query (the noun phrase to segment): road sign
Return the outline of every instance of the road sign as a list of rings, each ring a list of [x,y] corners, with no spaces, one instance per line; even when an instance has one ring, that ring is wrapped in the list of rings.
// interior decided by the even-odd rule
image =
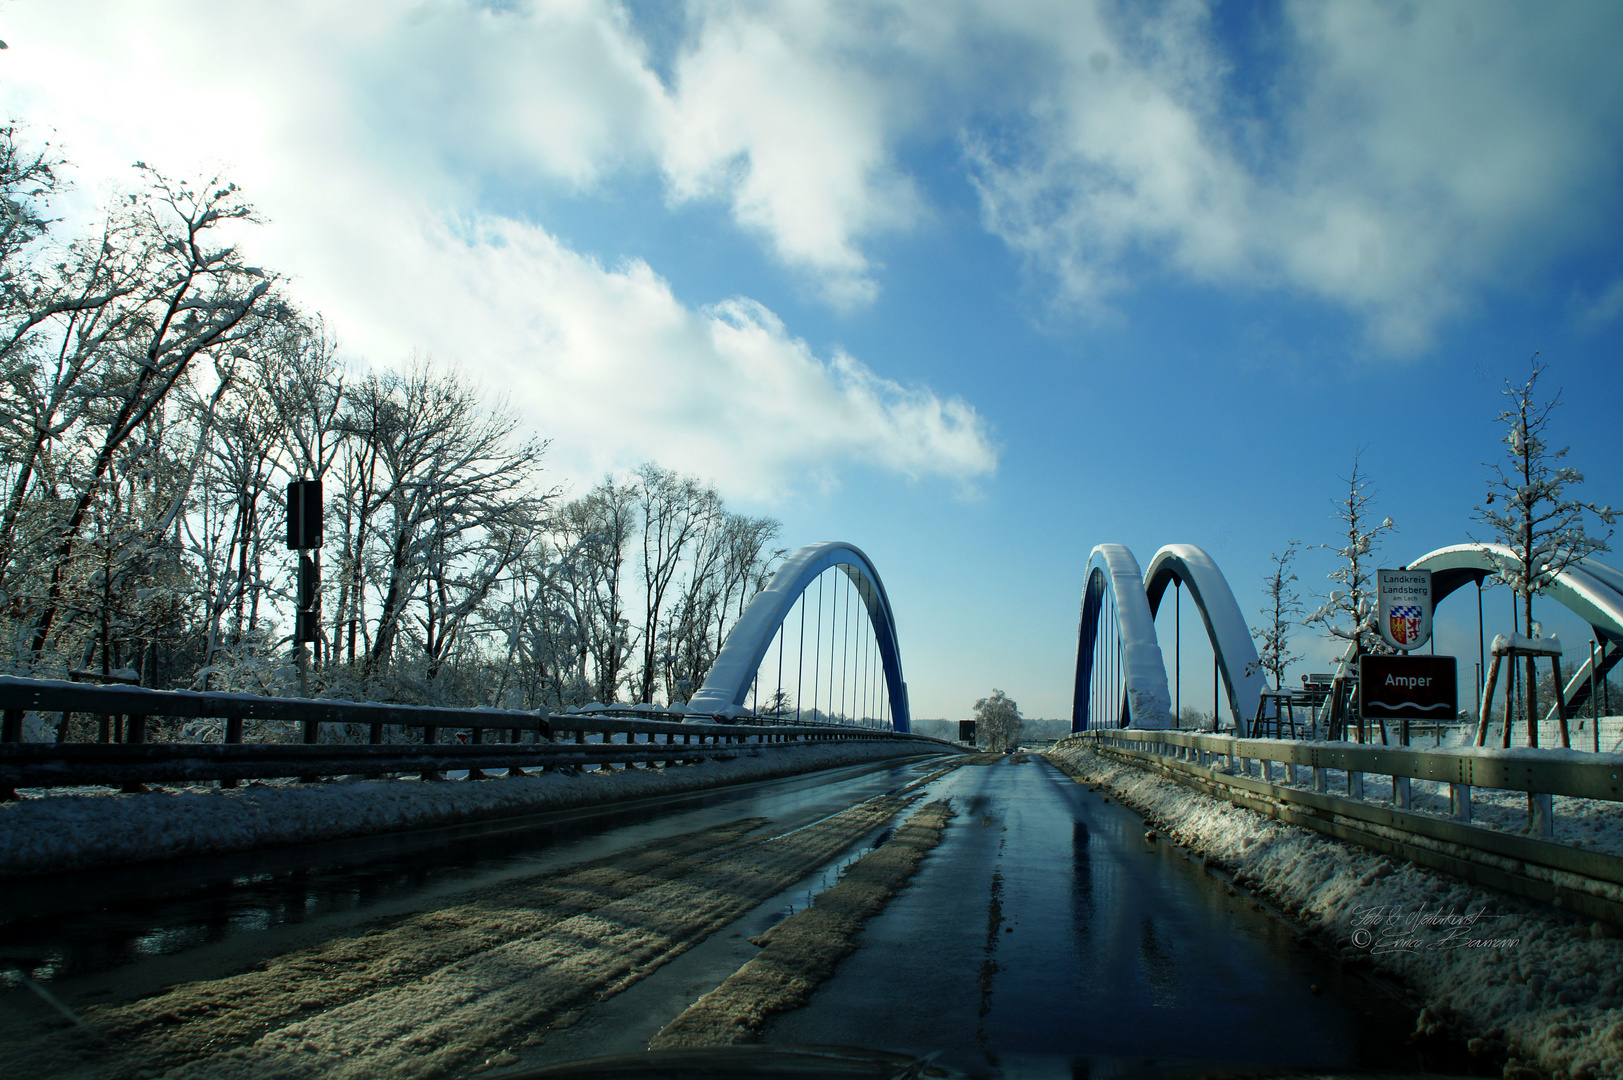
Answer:
[[[1432,610],[1432,576],[1429,570],[1381,570],[1377,571],[1379,631],[1387,643],[1396,649],[1408,651],[1423,645],[1431,636]]]
[[[1360,658],[1359,689],[1359,710],[1364,719],[1413,719],[1454,720],[1458,711],[1456,660],[1451,656],[1366,655]]]
[[[960,720],[959,725],[959,734],[958,741],[974,745],[977,738],[977,721],[971,720]]]

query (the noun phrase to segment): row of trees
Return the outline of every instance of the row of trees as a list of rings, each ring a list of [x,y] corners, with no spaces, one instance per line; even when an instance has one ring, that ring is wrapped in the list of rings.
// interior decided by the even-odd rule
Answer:
[[[294,555],[284,547],[285,484],[292,478],[322,479],[326,493],[323,604],[312,685],[317,692],[387,700],[558,706],[595,700],[685,701],[702,681],[727,631],[778,560],[778,521],[731,513],[711,486],[650,464],[570,500],[543,481],[544,441],[525,434],[510,408],[488,402],[462,374],[419,358],[398,371],[356,371],[343,363],[321,321],[286,300],[279,277],[249,264],[238,243],[255,212],[232,184],[178,184],[140,165],[141,187],[120,199],[94,234],[62,239],[50,215],[63,167],[50,150],[27,152],[12,129],[1,129],[0,150],[0,621],[11,671],[49,676],[86,672],[148,684],[284,692],[290,687]]]

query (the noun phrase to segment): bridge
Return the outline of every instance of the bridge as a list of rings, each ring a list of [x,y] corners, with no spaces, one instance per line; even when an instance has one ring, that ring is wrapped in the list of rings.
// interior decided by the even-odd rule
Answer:
[[[35,843],[110,848],[124,836],[363,817],[387,801],[411,807],[413,828],[67,873],[44,866],[0,889],[0,1003],[9,1009],[0,1072],[32,1076],[98,1054],[109,1071],[158,1066],[185,1075],[359,1075],[505,1075],[570,1059],[656,1048],[700,1069],[715,1043],[846,1044],[897,1053],[890,1075],[937,1064],[980,1075],[1114,1073],[1145,1059],[1419,1070],[1446,1064],[1413,1040],[1416,1006],[1380,997],[1347,971],[1334,911],[1319,912],[1323,952],[1268,902],[1283,897],[1306,912],[1312,897],[1259,888],[1257,853],[1288,842],[1248,845],[1271,816],[1347,843],[1291,848],[1290,861],[1379,890],[1382,854],[1590,918],[1623,925],[1623,858],[1561,843],[1552,797],[1615,802],[1615,756],[1548,760],[1178,731],[1186,602],[1212,651],[1214,692],[1243,723],[1265,689],[1247,622],[1218,564],[1196,545],[1167,544],[1142,563],[1122,544],[1094,547],[1082,574],[1071,736],[1054,756],[973,754],[914,734],[897,617],[875,564],[853,544],[826,541],[796,550],[745,610],[689,701],[560,711],[417,709],[0,680],[7,722],[0,777],[23,787],[19,763],[55,771],[53,783],[118,783],[107,762],[131,753],[149,781],[410,772],[490,782],[258,784],[227,791],[62,796],[60,814],[36,794],[7,806],[0,863]],[[301,720],[309,737],[328,722],[421,728],[420,744],[63,746],[15,742],[21,711],[95,709],[141,718],[166,714],[235,718],[237,735],[260,719]],[[1623,574],[1588,559],[1557,576],[1547,594],[1595,628],[1600,676],[1623,656]],[[1439,600],[1465,594],[1514,555],[1495,546],[1455,545],[1410,563],[1433,571]],[[1204,833],[1198,797],[1173,784],[1130,806],[1121,778],[1144,767],[1256,813],[1246,837],[1231,815]],[[1471,815],[1508,793],[1531,815],[1521,833],[1482,828]],[[594,793],[598,802],[540,803],[477,816],[515,791]],[[1587,700],[1588,663],[1563,688],[1569,710]],[[824,754],[816,771],[773,770],[772,760]],[[1426,783],[1442,791],[1444,813],[1421,806]],[[681,786],[707,768],[723,783]]]
[[[1090,555],[1083,589],[1073,703],[1073,731],[1118,727],[1157,730],[1175,726],[1168,687],[1166,656],[1156,631],[1156,616],[1171,585],[1178,605],[1187,590],[1202,624],[1236,731],[1244,734],[1266,686],[1251,631],[1222,572],[1209,555],[1194,545],[1174,544],[1158,549],[1144,571],[1124,545],[1100,544]],[[1588,702],[1592,687],[1623,659],[1623,572],[1587,557],[1553,575],[1542,593],[1588,624],[1600,648],[1586,655],[1562,688],[1562,708],[1571,717]],[[1434,605],[1469,586],[1476,585],[1480,649],[1483,653],[1481,584],[1497,571],[1520,564],[1516,554],[1503,544],[1472,544],[1446,546],[1413,559],[1405,568],[1432,570]],[[1344,676],[1353,660],[1350,649],[1338,666],[1337,677]],[[1557,705],[1550,703],[1546,718],[1557,715]]]

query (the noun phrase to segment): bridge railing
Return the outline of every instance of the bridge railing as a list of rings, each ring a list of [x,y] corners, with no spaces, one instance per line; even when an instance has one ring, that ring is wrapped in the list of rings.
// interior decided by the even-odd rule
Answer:
[[[449,770],[467,769],[472,780],[484,777],[486,769],[550,769],[684,763],[737,754],[743,747],[771,749],[858,741],[901,740],[945,747],[939,740],[856,726],[679,722],[625,714],[613,715],[446,708],[151,689],[0,677],[0,706],[6,722],[0,745],[0,798],[12,796],[17,788],[108,784],[139,791],[144,783],[218,781],[227,786],[246,779],[422,772],[428,778]],[[121,743],[21,742],[22,717],[27,712],[124,716],[129,741]],[[223,720],[223,742],[146,742],[148,723],[156,717]],[[302,727],[303,743],[245,742],[246,721],[294,722]],[[335,724],[367,727],[369,743],[320,742],[321,726]],[[420,742],[388,743],[383,740],[389,727],[420,731]],[[467,733],[467,743],[439,743],[445,729]]]
[[[1623,755],[1565,750],[1473,748],[1432,749],[1333,742],[1243,738],[1166,730],[1104,729],[1072,734],[1055,747],[1087,745],[1109,755],[1150,766],[1212,793],[1276,817],[1491,885],[1623,926],[1623,857],[1553,841],[1555,796],[1623,802]],[[1529,817],[1525,834],[1472,825],[1472,790],[1479,788],[1527,793]],[[1449,817],[1417,812],[1411,783],[1418,779],[1448,785]],[[1371,774],[1391,777],[1391,805],[1365,798],[1365,776]],[[1344,789],[1339,795],[1330,791],[1335,772]]]

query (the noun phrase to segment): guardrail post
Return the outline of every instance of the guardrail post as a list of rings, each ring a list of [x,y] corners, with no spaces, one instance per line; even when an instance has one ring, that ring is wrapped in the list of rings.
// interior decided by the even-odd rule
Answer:
[[[480,727],[470,727],[469,745],[482,745],[484,728]],[[482,770],[476,767],[469,767],[467,780],[481,780],[489,777]]]
[[[4,712],[3,723],[0,723],[0,741],[7,742],[21,742],[23,722],[25,711],[20,709],[6,709]]]
[[[518,745],[523,741],[521,737],[521,729],[516,727],[508,729],[509,737],[508,742],[513,745]],[[510,766],[507,771],[508,777],[525,775],[524,771],[521,767],[515,766]]]
[[[314,745],[319,743],[319,720],[302,720],[302,742],[307,745]],[[321,778],[316,775],[304,775],[299,778],[301,783],[315,783]]]
[[[1364,796],[1364,776],[1363,772],[1348,771],[1347,775],[1348,797],[1363,800]]]
[[[1456,820],[1463,823],[1469,823],[1472,817],[1471,794],[1471,785],[1455,784],[1450,783],[1450,814]]]
[[[423,745],[433,745],[437,743],[437,726],[424,726],[423,731]],[[442,781],[443,777],[437,770],[429,769],[422,772],[421,779],[425,781]]]
[[[1529,832],[1532,836],[1549,839],[1553,837],[1553,796],[1548,794],[1529,793]]]
[[[1408,809],[1412,806],[1411,781],[1409,777],[1394,776],[1392,777],[1393,803],[1396,808],[1403,809]]]
[[[143,744],[146,740],[146,716],[133,714],[126,717],[126,732],[129,744]],[[145,784],[138,780],[128,780],[122,786],[123,793],[141,794],[149,791]]]
[[[241,744],[243,740],[243,726],[244,722],[242,716],[228,716],[226,719],[223,740],[224,744]],[[219,786],[223,789],[236,788],[241,781],[236,778],[224,778],[219,781]]]
[[[1319,793],[1327,793],[1327,771],[1324,767],[1318,766],[1312,766],[1312,791]]]

